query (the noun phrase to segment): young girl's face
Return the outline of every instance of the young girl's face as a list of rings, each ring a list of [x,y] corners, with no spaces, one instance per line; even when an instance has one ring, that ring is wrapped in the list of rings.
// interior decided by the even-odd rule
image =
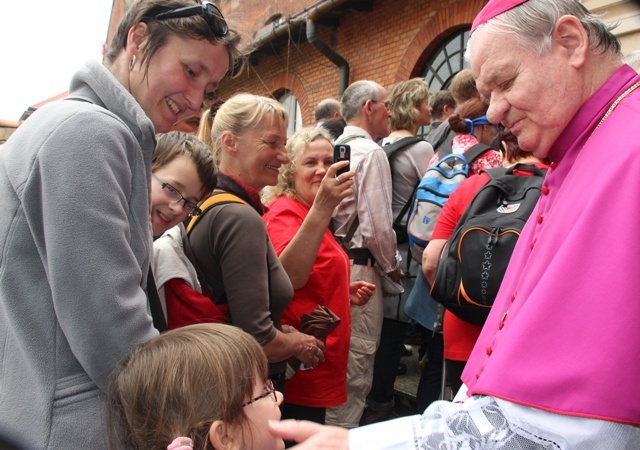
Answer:
[[[204,195],[204,187],[198,175],[196,165],[189,156],[185,155],[176,158],[154,171],[151,184],[151,220],[154,236],[159,236],[169,229],[180,223],[187,217],[191,210],[184,200],[175,201],[177,191],[189,204],[197,205]]]
[[[239,444],[238,449],[253,450],[280,450],[284,449],[284,443],[281,438],[277,438],[270,434],[268,427],[268,420],[280,420],[281,414],[279,407],[283,400],[283,395],[274,389],[270,381],[265,382],[255,381],[252,398],[247,400],[243,408],[245,419],[242,429],[242,439],[233,441]]]

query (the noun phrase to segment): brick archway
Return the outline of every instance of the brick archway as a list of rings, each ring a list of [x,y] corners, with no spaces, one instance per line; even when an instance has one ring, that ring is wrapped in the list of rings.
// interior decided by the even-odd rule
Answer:
[[[416,35],[401,59],[401,63],[395,76],[395,82],[406,80],[416,76],[420,76],[421,69],[430,54],[439,44],[443,37],[458,29],[470,26],[477,14],[487,2],[483,0],[467,0],[454,4],[435,13],[423,26]]]
[[[284,89],[291,91],[297,100],[301,110],[303,118],[303,123],[306,123],[305,118],[309,109],[308,108],[308,99],[303,85],[298,76],[288,71],[287,72],[281,73],[275,76],[266,83],[266,87],[269,91],[266,95],[277,97]]]

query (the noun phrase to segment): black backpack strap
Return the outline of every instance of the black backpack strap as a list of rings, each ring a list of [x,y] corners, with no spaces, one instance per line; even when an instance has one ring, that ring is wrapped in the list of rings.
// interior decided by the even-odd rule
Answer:
[[[492,150],[496,150],[491,147],[482,143],[478,143],[471,147],[466,151],[465,151],[463,155],[468,164],[471,164],[471,162],[486,152]]]
[[[414,136],[405,136],[392,143],[387,144],[382,147],[386,154],[390,165],[391,165],[396,152],[403,148],[424,140],[421,138]],[[400,229],[402,226],[401,221],[407,213],[412,203],[413,197],[413,193],[408,199],[393,223],[394,228]],[[412,192],[414,192],[420,182],[418,181]]]
[[[405,204],[395,219],[393,223],[394,226],[401,226],[402,219],[403,219],[408,212],[411,207],[418,185],[419,187],[420,179],[414,188],[413,187],[412,195],[410,196]]]
[[[341,244],[346,251],[348,252],[350,243],[355,233],[355,232],[359,226],[359,218],[356,214],[356,217],[352,223],[346,234],[342,240],[341,239]]]
[[[161,333],[167,331],[167,325],[160,301],[156,285],[151,266],[149,266],[147,282],[147,294],[154,327]]]
[[[389,143],[383,146],[382,147],[386,154],[390,164],[395,154],[398,150],[410,145],[411,145],[423,140],[421,138],[414,136],[407,136],[399,139],[392,143]]]

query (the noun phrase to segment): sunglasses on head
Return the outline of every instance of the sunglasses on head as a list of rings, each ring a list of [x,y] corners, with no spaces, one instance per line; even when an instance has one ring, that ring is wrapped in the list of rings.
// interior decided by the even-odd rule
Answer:
[[[144,22],[148,20],[158,20],[158,21],[177,18],[184,18],[199,15],[201,15],[215,34],[221,37],[226,36],[228,32],[228,26],[219,8],[215,4],[205,1],[201,4],[174,9],[156,14],[143,17],[141,21]]]

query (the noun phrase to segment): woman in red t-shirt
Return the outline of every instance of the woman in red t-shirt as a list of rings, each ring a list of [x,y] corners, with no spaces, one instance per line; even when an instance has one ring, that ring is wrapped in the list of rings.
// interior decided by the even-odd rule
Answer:
[[[297,370],[285,383],[285,398],[283,406],[283,418],[303,419],[323,423],[326,408],[341,405],[347,401],[346,385],[347,363],[350,339],[350,303],[362,304],[369,300],[376,286],[363,281],[350,284],[350,268],[349,257],[332,235],[329,225],[334,209],[342,199],[351,194],[354,171],[335,176],[337,170],[349,164],[345,162],[333,163],[333,148],[330,136],[325,129],[304,128],[292,136],[287,143],[290,163],[281,167],[278,185],[269,189],[264,198],[270,209],[263,216],[270,238],[295,290],[293,299],[283,314],[282,323],[299,329],[301,316],[312,311],[318,306],[326,306],[341,319],[340,325],[327,336],[323,363],[310,370]]]

